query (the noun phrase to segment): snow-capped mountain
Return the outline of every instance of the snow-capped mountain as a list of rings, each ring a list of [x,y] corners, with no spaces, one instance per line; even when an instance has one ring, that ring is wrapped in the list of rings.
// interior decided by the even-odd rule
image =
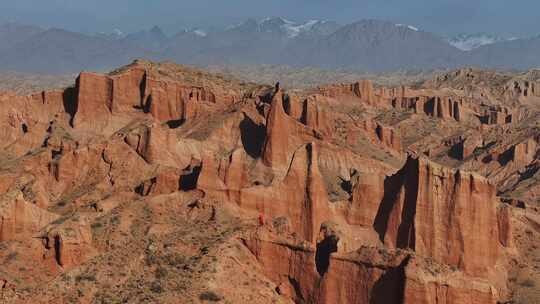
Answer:
[[[416,27],[411,25],[401,24],[396,24],[397,27],[405,27],[411,30],[415,31],[419,31],[419,28]]]
[[[460,35],[448,38],[410,24],[377,20],[363,20],[343,25],[330,21],[318,20],[294,21],[278,18],[249,19],[239,24],[226,27],[186,28],[169,37],[157,26],[152,28],[128,34],[118,30],[95,34],[86,34],[57,29],[42,29],[37,27],[12,24],[0,25],[0,69],[51,73],[76,72],[82,69],[112,67],[123,64],[134,58],[147,58],[155,60],[171,60],[180,63],[200,65],[225,64],[265,64],[288,65],[296,67],[315,67],[329,69],[340,68],[376,72],[417,69],[443,69],[467,66],[512,69],[527,69],[540,66],[540,36],[516,39],[509,39],[487,34]]]
[[[461,50],[466,51],[470,51],[477,48],[482,46],[505,41],[514,40],[517,38],[505,38],[493,35],[491,34],[480,33],[476,34],[460,34],[456,36],[447,39],[448,43]]]
[[[101,38],[109,40],[119,40],[125,38],[127,35],[119,29],[115,29],[111,32],[100,32],[94,35],[95,36],[99,38]]]
[[[257,21],[252,19],[234,26],[228,27],[227,30],[235,30],[240,29],[244,30],[248,29],[253,31],[265,33],[276,33],[281,34],[288,38],[294,38],[306,34],[320,33],[321,34],[329,34],[339,28],[338,24],[334,22],[323,20],[311,20],[304,22],[296,22],[280,17],[274,18],[267,18]]]

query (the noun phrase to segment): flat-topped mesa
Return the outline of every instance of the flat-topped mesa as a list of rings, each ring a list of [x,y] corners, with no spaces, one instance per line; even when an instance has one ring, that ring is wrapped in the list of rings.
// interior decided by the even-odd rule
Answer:
[[[76,91],[77,91],[75,111],[72,115],[72,126],[77,127],[84,125],[89,125],[96,127],[102,124],[107,124],[112,111],[113,99],[113,86],[112,79],[106,76],[92,73],[81,73],[77,79],[76,84]]]
[[[382,241],[390,248],[411,248],[420,255],[430,257],[439,262],[458,267],[471,275],[484,276],[489,269],[493,269],[501,254],[501,243],[492,241],[499,239],[496,190],[486,179],[476,174],[453,170],[436,164],[422,157],[418,158],[409,157],[403,168],[385,181],[384,197],[374,222],[374,226]]]
[[[423,114],[434,117],[444,119],[453,119],[457,121],[460,121],[464,119],[464,114],[463,110],[464,102],[463,98],[444,96],[426,96],[421,95],[417,96],[408,96],[394,97],[391,102],[392,107],[412,110],[418,114]]]
[[[45,132],[52,121],[63,115],[64,111],[64,106],[63,101],[71,92],[65,93],[61,91],[52,91],[48,92],[42,92],[26,96],[21,96],[10,93],[0,93],[0,138],[2,138],[0,145],[0,149],[10,147],[12,153],[24,155],[29,150],[41,146]]]
[[[513,100],[517,99],[523,101],[529,98],[534,97],[540,97],[540,82],[531,81],[523,79],[519,80],[514,79],[510,82],[504,86],[504,96],[509,100]]]
[[[508,150],[499,156],[499,162],[506,163],[511,161],[513,166],[517,168],[522,168],[534,161],[538,151],[539,145],[537,141],[533,138],[528,138],[528,139],[512,146]]]
[[[375,92],[372,81],[368,80],[363,80],[350,84],[338,84],[326,86],[321,87],[317,88],[317,93],[327,97],[336,98],[340,99],[341,98],[352,97],[360,99],[363,102],[369,105],[378,106],[384,106],[381,102],[385,101],[386,95],[386,90],[382,88]]]
[[[316,131],[321,137],[328,136],[331,132],[331,127],[329,118],[327,112],[317,105],[315,100],[310,99],[305,99],[303,106],[303,113],[301,119],[302,123]]]
[[[480,117],[480,121],[482,124],[493,125],[501,125],[514,122],[515,121],[513,111],[506,107],[497,106],[493,106],[483,110],[483,114]]]
[[[306,100],[302,101],[299,96],[298,96],[294,94],[289,94],[289,93],[284,96],[284,100],[283,104],[285,112],[291,117],[298,121],[302,121],[305,109],[305,106]]]
[[[161,77],[159,73],[141,66],[134,66],[124,71],[111,75],[107,75],[85,72],[81,73],[77,79],[76,87],[77,97],[68,103],[73,103],[71,113],[74,127],[84,125],[97,126],[106,125],[111,115],[140,111],[151,114],[154,118],[161,122],[181,122],[198,115],[199,111],[205,111],[211,104],[229,105],[241,99],[238,93],[221,88],[217,85],[212,85],[208,87],[175,80],[165,77]]]
[[[392,127],[385,125],[370,119],[362,122],[359,125],[367,135],[367,136],[373,143],[379,144],[396,152],[401,153],[402,149],[402,143],[401,136],[400,132]]]

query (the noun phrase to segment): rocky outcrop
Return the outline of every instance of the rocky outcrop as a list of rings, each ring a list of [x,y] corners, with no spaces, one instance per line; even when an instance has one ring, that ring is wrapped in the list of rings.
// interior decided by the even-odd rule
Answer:
[[[489,303],[496,304],[499,295],[491,285],[480,279],[471,277],[447,267],[402,251],[392,251],[371,247],[363,247],[356,251],[345,255],[340,255],[324,252],[325,248],[319,246],[315,249],[301,243],[292,243],[282,240],[271,240],[259,237],[245,242],[262,266],[264,273],[276,283],[278,293],[297,302],[326,303],[352,303],[405,304],[422,303],[427,304],[442,303],[473,303],[480,304]],[[323,274],[317,271],[322,263],[328,266]]]
[[[135,64],[106,75],[82,72],[74,88],[23,97],[0,95],[0,135],[5,135],[0,150],[0,257],[5,270],[0,272],[0,280],[12,281],[18,294],[39,294],[45,289],[58,302],[73,302],[79,289],[98,300],[120,292],[119,300],[144,301],[141,296],[159,302],[171,302],[193,294],[195,302],[214,297],[231,301],[231,289],[250,296],[261,290],[265,297],[242,298],[241,302],[266,303],[268,298],[301,303],[479,303],[505,302],[507,260],[517,259],[522,241],[516,238],[534,211],[538,187],[517,187],[536,183],[538,175],[538,131],[524,122],[536,122],[535,111],[519,117],[520,124],[485,126],[468,114],[475,113],[480,120],[488,104],[472,100],[457,89],[373,88],[371,81],[286,93],[281,89],[236,82],[202,73],[186,74],[186,69]],[[419,156],[404,160],[404,152],[424,154],[457,168],[467,168],[487,176],[449,168]],[[131,281],[148,286],[140,296],[132,291]],[[501,204],[496,192],[515,200]],[[499,108],[506,120],[514,110]],[[216,269],[207,279],[199,280],[208,269]],[[28,285],[32,291],[19,292]],[[116,274],[122,267],[130,270]]]
[[[483,140],[481,136],[477,134],[470,135],[463,139],[458,143],[454,145],[452,149],[453,149],[452,154],[458,159],[462,160],[466,159],[471,156],[476,149],[482,147],[483,143]]]
[[[134,63],[134,67],[109,75],[83,72],[78,77],[75,89],[77,96],[65,102],[70,105],[70,113],[73,119],[72,124],[76,127],[84,126],[89,129],[96,128],[104,128],[108,123],[108,116],[140,111],[151,114],[154,118],[161,122],[167,122],[171,126],[176,127],[187,120],[211,109],[214,105],[225,106],[232,104],[240,99],[238,93],[212,85],[212,88],[166,78],[158,75],[150,68]]]
[[[418,96],[394,97],[391,103],[395,108],[399,108],[411,110],[418,114],[423,114],[434,117],[444,119],[452,119],[456,121],[460,121],[464,119],[464,102],[463,98],[443,96],[427,96],[422,95]]]
[[[142,196],[148,196],[164,194],[169,194],[178,191],[180,188],[180,176],[176,170],[166,170],[156,176],[149,179],[145,181],[139,185],[135,188],[135,192]]]
[[[49,92],[42,92],[27,96],[19,96],[8,93],[0,93],[0,135],[2,138],[0,145],[0,149],[5,149],[12,154],[22,156],[26,151],[40,147],[46,134],[46,131],[52,121],[63,116],[64,110],[63,99],[67,98],[65,93],[58,91],[53,91]]]
[[[521,167],[525,166],[531,163],[535,158],[537,154],[538,144],[534,139],[530,138],[525,141],[518,144],[512,147],[513,151],[513,157],[512,159],[516,166]]]
[[[514,120],[513,118],[514,116],[512,112],[509,108],[498,106],[492,106],[483,110],[483,114],[480,117],[480,122],[484,124],[491,125],[502,125],[513,122]]]
[[[112,79],[106,76],[93,73],[81,73],[77,79],[76,86],[77,95],[76,100],[76,109],[73,120],[73,127],[86,126],[89,128],[95,128],[99,129],[103,127],[102,124],[108,123],[108,118],[111,114],[113,105],[113,83]]]
[[[377,124],[376,131],[377,136],[380,141],[383,145],[392,149],[399,152],[402,151],[401,137],[398,131],[393,128],[379,124]]]
[[[404,167],[385,182],[385,194],[380,206],[374,225],[384,243],[391,248],[410,248],[420,255],[433,258],[437,262],[455,266],[470,274],[481,276],[494,267],[501,254],[500,244],[491,241],[500,237],[497,227],[497,202],[495,188],[484,178],[472,173],[450,170],[425,159],[409,157]]]
[[[295,150],[302,145],[314,140],[313,129],[307,127],[286,114],[284,107],[284,96],[282,91],[279,89],[272,94],[271,105],[266,118],[266,134],[261,157],[263,164],[272,168],[276,175],[281,179],[286,174],[292,156]],[[317,128],[315,131],[325,129],[327,120],[318,107],[313,107],[310,114],[303,113],[302,117],[305,122],[309,121],[310,126]]]
[[[373,83],[369,80],[363,80],[350,84],[343,84],[319,87],[316,92],[324,96],[338,99],[351,98],[357,98],[362,102],[368,105],[385,107],[384,101],[385,93],[384,88],[379,90],[378,95],[375,91],[373,87]]]
[[[526,100],[532,97],[540,97],[540,84],[536,81],[532,81],[524,79],[514,79],[508,83],[504,87],[504,97],[510,100],[516,100],[514,99],[522,100]]]
[[[292,94],[287,94],[284,98],[284,109],[287,114],[296,120],[301,122],[305,107],[306,100],[302,101],[301,101],[299,96]]]
[[[303,107],[303,113],[301,121],[310,128],[314,129],[321,138],[330,135],[332,131],[329,118],[327,112],[319,107],[314,100],[310,99],[305,99]]]
[[[43,242],[45,252],[43,256],[44,262],[52,265],[56,265],[66,269],[74,267],[80,264],[95,254],[95,250],[92,246],[92,235],[89,222],[83,218],[73,217],[75,218],[61,219],[44,228],[40,236]]]
[[[30,238],[34,237],[44,226],[57,219],[58,215],[49,212],[25,200],[22,192],[17,191],[4,194],[0,201],[0,242],[11,240]]]
[[[265,164],[269,166],[282,166],[288,163],[288,159],[289,135],[286,133],[290,131],[289,120],[283,108],[283,95],[282,91],[276,91],[272,99],[270,111],[269,110],[266,126],[266,140],[264,145],[262,159]]]
[[[379,208],[380,203],[385,195],[384,176],[377,174],[372,174],[366,173],[364,174],[360,174],[351,180],[352,193],[351,202],[346,214],[347,223],[366,227],[371,227],[373,224]]]
[[[392,127],[382,124],[373,120],[365,120],[358,124],[365,134],[370,141],[377,145],[383,146],[398,155],[402,152],[402,147],[401,136],[400,132]],[[357,137],[355,136],[351,136],[352,138]]]
[[[329,215],[327,194],[318,164],[318,148],[316,144],[311,143],[302,146],[296,150],[286,174],[283,180],[274,181],[270,187],[258,186],[242,189],[239,204],[243,208],[260,212],[269,218],[285,217],[290,219],[291,225],[304,240],[313,241],[317,238],[319,226]]]

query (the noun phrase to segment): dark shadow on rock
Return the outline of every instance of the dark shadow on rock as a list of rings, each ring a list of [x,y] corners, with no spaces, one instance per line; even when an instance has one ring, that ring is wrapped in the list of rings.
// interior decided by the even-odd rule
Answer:
[[[384,241],[384,237],[385,237],[391,212],[397,199],[399,189],[403,182],[403,178],[404,172],[401,172],[405,169],[402,169],[394,175],[387,177],[384,182],[384,195],[382,200],[379,206],[373,225],[375,230],[378,234],[381,241]]]
[[[144,108],[144,100],[146,93],[147,75],[146,71],[139,85],[140,97],[139,107],[142,109]]]
[[[405,199],[401,217],[401,222],[398,228],[397,242],[396,245],[399,248],[408,248],[415,249],[415,220],[417,203],[418,189],[419,185],[418,184],[419,178],[415,176],[412,178],[405,178]],[[409,165],[414,166],[408,170],[416,170],[412,172],[419,172],[419,162],[417,160]]]
[[[184,123],[184,119],[179,119],[177,120],[170,120],[166,122],[167,126],[172,129],[175,129],[180,127]]]
[[[266,130],[264,125],[258,125],[246,115],[244,113],[244,118],[240,124],[241,139],[243,147],[247,154],[253,158],[257,158],[261,156],[263,147],[266,137]]]
[[[64,111],[70,115],[70,118],[69,123],[71,127],[73,127],[74,119],[76,114],[78,110],[78,103],[77,90],[79,79],[77,79],[77,83],[76,87],[70,87],[65,89],[63,95],[63,103]]]
[[[455,159],[459,160],[463,160],[464,152],[464,141],[462,141],[452,146],[448,152],[448,156]]]
[[[511,148],[507,150],[499,156],[497,160],[501,166],[505,166],[506,164],[514,159],[515,151],[515,147],[511,147]]]
[[[430,115],[435,116],[438,114],[433,110],[435,110],[435,106],[436,102],[437,102],[435,97],[431,97],[427,102],[425,102],[423,111],[426,115]]]
[[[388,269],[386,273],[376,282],[372,289],[369,304],[402,304],[404,299],[405,283],[406,279],[405,272],[405,268],[409,261],[410,257],[406,257],[397,267]]]
[[[328,270],[330,262],[330,257],[333,252],[337,252],[338,239],[334,236],[327,237],[317,244],[315,259],[316,268],[320,276],[324,276],[324,275]]]
[[[536,175],[536,174],[540,169],[540,167],[539,167],[532,165],[528,165],[523,172],[519,173],[519,182],[531,178]]]
[[[405,198],[402,210],[400,216],[399,225],[396,238],[396,246],[399,248],[414,248],[415,244],[415,233],[414,220],[416,213],[416,208],[418,189],[418,176],[407,176],[408,171],[417,173],[419,169],[419,160],[415,159],[409,158],[405,166],[395,174],[386,178],[384,182],[384,195],[380,205],[373,225],[376,232],[378,233],[380,240],[384,242],[388,227],[392,211],[400,193],[400,187],[405,186]]]
[[[188,191],[196,189],[198,181],[199,176],[202,168],[202,164],[199,164],[195,165],[191,165],[184,169],[183,175],[180,177],[179,182],[179,190],[184,191]]]
[[[146,99],[146,103],[143,104],[142,107],[144,113],[149,113],[151,108],[152,102],[152,96],[149,96],[147,100]]]

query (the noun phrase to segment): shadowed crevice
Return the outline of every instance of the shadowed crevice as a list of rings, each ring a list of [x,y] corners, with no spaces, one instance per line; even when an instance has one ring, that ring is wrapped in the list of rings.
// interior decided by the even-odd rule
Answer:
[[[398,229],[396,244],[398,248],[408,248],[415,249],[415,220],[418,197],[419,178],[415,175],[414,177],[405,179],[405,199],[401,216],[401,220]],[[409,163],[408,170],[419,174],[419,164],[418,159]]]
[[[77,79],[76,87],[72,87],[68,88],[65,89],[63,95],[63,103],[64,111],[70,115],[70,118],[69,123],[71,127],[74,127],[74,122],[75,116],[78,110],[78,105],[77,88],[79,85],[79,78],[77,78]]]
[[[406,257],[397,267],[389,269],[386,272],[375,284],[372,289],[369,304],[399,304],[403,303],[404,298],[405,284],[406,280],[405,269],[411,257]]]
[[[199,176],[202,168],[202,164],[197,164],[199,165],[191,165],[187,167],[184,171],[184,174],[180,177],[179,182],[179,190],[184,191],[190,191],[196,189],[198,181]]]
[[[63,266],[62,261],[61,251],[62,247],[62,241],[60,236],[59,235],[55,235],[57,236],[54,236],[54,245],[55,255],[55,259],[58,265]]]
[[[320,276],[323,276],[327,272],[329,267],[331,254],[334,252],[337,252],[338,239],[334,236],[329,236],[317,244],[316,253],[315,258],[316,268]]]
[[[258,125],[246,115],[244,113],[244,118],[240,124],[241,139],[243,147],[247,154],[253,158],[258,158],[261,156],[264,143],[266,139],[266,129],[264,125]]]
[[[384,184],[384,195],[376,215],[374,223],[374,229],[378,234],[381,241],[384,242],[388,229],[389,222],[393,212],[399,196],[401,187],[404,187],[404,200],[400,216],[398,220],[399,226],[397,227],[396,246],[400,248],[414,248],[415,244],[415,233],[414,220],[416,213],[416,207],[418,191],[418,176],[407,176],[407,172],[414,172],[414,174],[419,174],[419,159],[409,158],[403,168],[395,174],[385,179]]]
[[[404,169],[402,169],[395,174],[395,175],[387,177],[384,182],[384,195],[382,200],[379,206],[373,225],[375,230],[378,234],[380,240],[384,242],[384,238],[386,234],[388,227],[389,218],[397,198],[399,190],[403,182]]]

